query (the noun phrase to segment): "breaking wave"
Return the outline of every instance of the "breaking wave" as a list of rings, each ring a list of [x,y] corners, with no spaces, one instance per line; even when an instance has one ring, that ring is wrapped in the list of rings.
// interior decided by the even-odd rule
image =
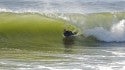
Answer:
[[[125,41],[125,13],[123,12],[116,12],[112,13],[99,13],[83,14],[71,14],[67,16],[67,15],[64,16],[68,18],[66,19],[65,17],[65,19],[73,24],[79,28],[80,28],[80,29],[82,33],[85,37],[93,37],[100,41],[111,42],[121,42]]]
[[[93,36],[99,40],[109,42],[115,41],[116,42],[120,42],[125,41],[125,20],[124,19],[122,20],[117,23],[112,25],[110,29],[111,30],[108,30],[102,27],[94,27],[96,28],[86,30],[85,35],[85,36],[89,37],[87,36]]]
[[[62,19],[73,25],[74,25],[78,28],[79,28],[82,35],[84,35],[85,38],[92,37],[93,37],[100,41],[111,42],[124,42],[125,40],[125,12],[110,12],[94,13],[61,13],[51,12],[51,13],[35,11],[30,10],[19,12],[21,11],[13,11],[5,9],[0,9],[1,14],[0,12],[1,15],[3,13],[1,12],[6,13],[6,12],[17,13],[13,15],[15,15],[19,13],[31,13],[31,14],[33,13],[46,16],[52,18],[57,18]]]

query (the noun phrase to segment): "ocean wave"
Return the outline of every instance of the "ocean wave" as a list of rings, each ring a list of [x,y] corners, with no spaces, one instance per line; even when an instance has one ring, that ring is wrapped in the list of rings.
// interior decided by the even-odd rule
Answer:
[[[32,12],[28,11],[30,12],[22,12],[23,13],[21,14],[26,15],[28,17],[32,19],[33,18],[25,14],[23,14],[24,13],[32,13],[30,14],[34,13],[32,14],[36,13],[37,16],[39,14],[45,17],[54,18],[56,20],[55,18],[61,19],[66,21],[67,24],[67,22],[70,23],[75,26],[79,29],[80,29],[81,34],[80,32],[80,34],[84,35],[84,37],[93,37],[100,41],[111,42],[124,42],[125,40],[125,19],[124,15],[125,17],[125,12],[112,12],[96,13],[89,13],[87,14],[83,13],[85,14],[77,13],[47,13]],[[1,9],[1,12],[4,11],[2,12],[4,13],[0,13],[1,14],[6,14],[6,12],[10,12],[9,11],[5,9]],[[14,16],[18,15],[18,13],[10,11],[11,14],[12,12]],[[8,16],[10,15],[6,15],[6,17]],[[15,13],[17,14],[14,14]]]

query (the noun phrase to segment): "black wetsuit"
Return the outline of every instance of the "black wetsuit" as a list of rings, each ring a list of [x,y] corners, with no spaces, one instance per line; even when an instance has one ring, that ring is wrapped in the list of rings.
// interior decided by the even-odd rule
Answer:
[[[64,35],[65,37],[69,37],[73,35],[75,34],[71,32],[73,31],[64,31]]]

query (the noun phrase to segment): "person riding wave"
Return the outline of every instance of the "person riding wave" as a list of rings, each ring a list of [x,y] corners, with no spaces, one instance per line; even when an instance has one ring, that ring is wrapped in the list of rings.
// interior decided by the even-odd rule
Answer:
[[[73,32],[69,30],[64,29],[63,35],[66,37],[68,37],[73,36],[77,34],[77,32]]]

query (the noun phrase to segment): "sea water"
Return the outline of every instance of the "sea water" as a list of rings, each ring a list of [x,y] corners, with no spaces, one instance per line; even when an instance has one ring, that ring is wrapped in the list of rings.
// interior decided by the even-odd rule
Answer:
[[[0,70],[125,70],[125,0],[71,0],[0,0]],[[63,33],[62,31],[64,27],[65,29],[65,23],[69,23],[72,25],[76,26],[77,29],[79,29],[79,35],[75,37],[71,38],[64,38],[62,34]]]

